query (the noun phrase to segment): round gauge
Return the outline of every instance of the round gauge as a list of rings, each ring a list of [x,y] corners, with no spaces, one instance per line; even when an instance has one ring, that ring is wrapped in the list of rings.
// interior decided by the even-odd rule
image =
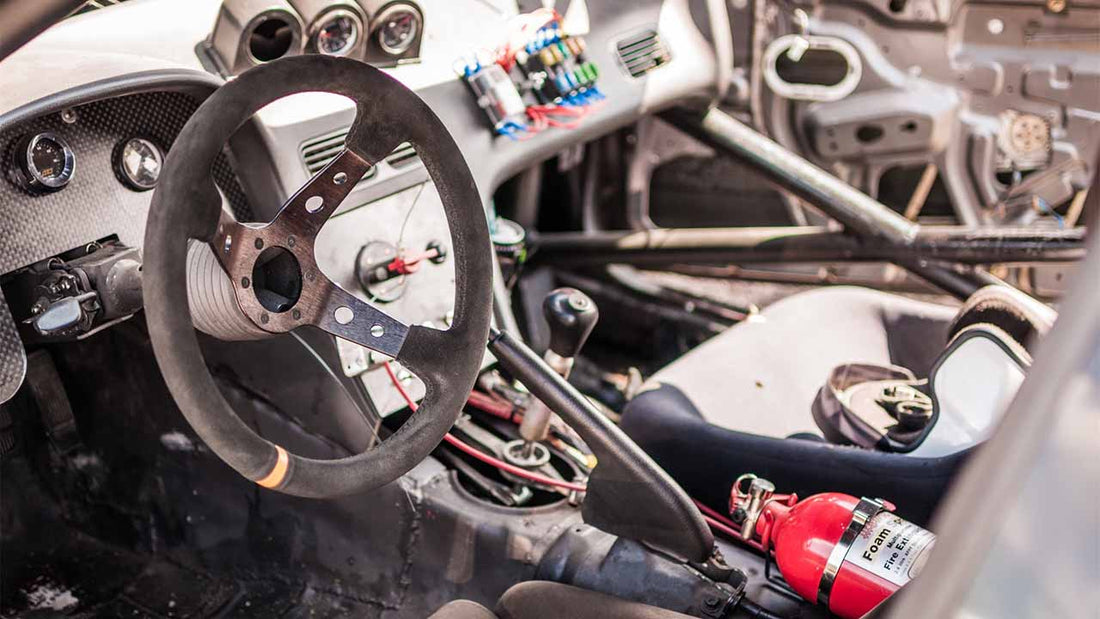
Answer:
[[[313,41],[316,50],[322,54],[336,56],[343,56],[349,53],[360,39],[362,23],[359,17],[350,11],[342,9],[337,9],[324,14],[318,21],[314,28]]]
[[[21,182],[26,189],[39,193],[59,190],[69,183],[73,176],[75,165],[75,156],[70,147],[58,136],[52,133],[41,133],[22,139],[15,151],[15,165],[19,172]]]
[[[160,149],[149,140],[142,138],[131,138],[123,143],[118,151],[116,163],[118,171],[124,181],[133,189],[140,191],[146,191],[154,188],[158,180],[163,164],[163,155]]]
[[[386,8],[375,20],[378,24],[378,43],[382,50],[391,56],[400,56],[409,50],[419,35],[421,26],[421,20],[419,12],[409,4],[399,3]]]

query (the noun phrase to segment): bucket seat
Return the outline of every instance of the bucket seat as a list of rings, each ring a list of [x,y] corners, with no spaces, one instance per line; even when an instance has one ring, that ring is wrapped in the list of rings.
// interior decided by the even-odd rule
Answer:
[[[1025,348],[1054,322],[1054,310],[1009,286],[988,286],[978,291],[960,308],[864,288],[840,286],[817,289],[787,297],[708,341],[651,377],[623,412],[623,429],[691,494],[717,508],[724,507],[732,481],[743,473],[756,473],[773,481],[781,491],[807,493],[838,491],[890,499],[912,520],[925,523],[959,465],[965,460],[979,433],[962,437],[949,436],[934,449],[929,446],[906,453],[902,447],[886,452],[838,437],[840,430],[826,425],[818,409],[823,389],[836,368],[870,366],[911,373],[913,378],[926,378],[940,370],[953,372],[952,380],[938,381],[954,390],[949,401],[937,402],[933,422],[948,427],[939,414],[953,403],[967,415],[972,404],[1011,398],[1030,360]],[[972,346],[966,361],[944,365],[950,343],[975,334],[988,338],[1006,351],[1005,359],[991,359],[993,370],[983,370],[985,355]]]

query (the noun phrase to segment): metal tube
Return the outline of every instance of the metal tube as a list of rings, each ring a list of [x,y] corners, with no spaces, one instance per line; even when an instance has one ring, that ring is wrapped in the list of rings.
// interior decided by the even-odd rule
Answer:
[[[659,229],[635,232],[553,233],[532,237],[536,249],[531,261],[547,260],[559,264],[598,263],[615,262],[644,266],[665,265],[679,263],[710,264],[824,262],[895,262],[905,267],[938,268],[942,266],[921,261],[957,262],[967,264],[983,264],[1025,262],[1064,262],[1078,260],[1084,256],[1084,229],[1056,230],[993,228],[976,229],[953,226],[920,228],[912,240],[900,245],[881,239],[861,239],[849,234],[812,226],[802,227],[781,227],[680,229]]]
[[[860,236],[879,238],[898,244],[910,243],[917,234],[919,226],[831,174],[718,109],[712,107],[701,116],[682,109],[664,114],[665,118],[681,129],[733,156],[790,192],[810,203]]]

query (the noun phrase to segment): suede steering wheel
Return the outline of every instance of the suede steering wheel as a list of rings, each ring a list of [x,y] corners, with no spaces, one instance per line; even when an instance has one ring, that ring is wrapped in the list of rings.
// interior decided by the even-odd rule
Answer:
[[[492,267],[487,223],[476,186],[460,150],[440,120],[418,96],[380,70],[353,60],[313,55],[277,60],[248,71],[215,91],[188,121],[173,145],[152,201],[145,237],[144,290],[148,327],[157,360],[173,397],[189,423],[212,450],[241,475],[263,486],[300,497],[332,497],[371,489],[393,481],[427,457],[453,425],[475,381],[485,349],[490,324]],[[221,394],[205,364],[192,323],[188,302],[187,261],[189,238],[208,243],[231,282],[238,311],[260,331],[277,335],[308,324],[396,359],[422,379],[428,388],[422,405],[399,430],[375,448],[343,459],[319,460],[297,456],[259,436],[237,416]],[[313,248],[317,233],[369,168],[407,140],[416,148],[440,195],[450,232],[455,275],[454,319],[448,331],[406,325],[335,285],[317,269]],[[240,224],[222,208],[222,200],[211,177],[211,166],[229,136],[264,105],[288,95],[308,91],[332,92],[352,99],[358,110],[342,152],[292,196],[269,224]],[[258,293],[250,278],[259,255],[272,249],[294,256],[285,262],[297,267],[297,296],[275,304]]]

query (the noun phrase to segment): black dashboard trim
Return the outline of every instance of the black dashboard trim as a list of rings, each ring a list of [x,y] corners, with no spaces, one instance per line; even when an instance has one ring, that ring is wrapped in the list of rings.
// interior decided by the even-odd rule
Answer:
[[[56,93],[16,108],[0,116],[0,132],[16,124],[59,111],[65,108],[109,98],[152,91],[173,91],[200,94],[200,99],[204,99],[225,82],[221,78],[200,71],[187,69],[165,69],[136,72],[91,82]]]

